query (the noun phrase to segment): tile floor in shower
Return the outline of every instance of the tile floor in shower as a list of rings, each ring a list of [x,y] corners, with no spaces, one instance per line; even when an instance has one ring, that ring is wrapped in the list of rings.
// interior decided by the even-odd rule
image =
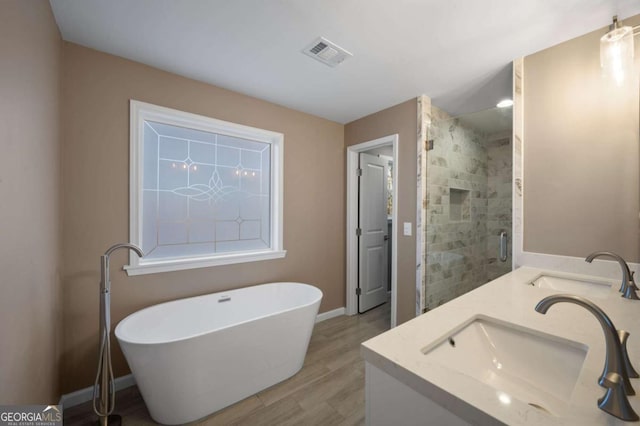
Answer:
[[[359,316],[342,316],[323,321],[315,326],[303,368],[293,377],[269,388],[193,424],[202,425],[358,425],[364,425],[364,363],[360,355],[360,343],[389,329],[390,315],[390,303],[385,304]],[[116,413],[122,415],[122,426],[156,424],[150,417],[136,386],[118,391],[116,401]],[[64,410],[64,422],[65,426],[96,424],[97,417],[92,413],[90,402]]]

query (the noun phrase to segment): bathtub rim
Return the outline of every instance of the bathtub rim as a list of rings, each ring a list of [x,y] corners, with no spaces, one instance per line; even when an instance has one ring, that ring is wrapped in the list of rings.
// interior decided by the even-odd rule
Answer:
[[[119,344],[125,343],[133,345],[147,346],[168,344],[181,342],[207,335],[216,332],[221,331],[252,322],[272,316],[275,314],[283,314],[303,308],[309,307],[317,303],[318,309],[324,295],[321,289],[313,285],[299,282],[283,281],[277,282],[265,283],[223,291],[181,298],[155,304],[138,310],[128,315],[118,322],[114,330],[114,335],[117,339]],[[294,284],[298,286],[310,287],[318,292],[318,297],[311,302],[294,306],[288,309],[283,310],[237,322],[229,325],[211,330],[174,339],[169,339],[157,342],[144,342],[134,341],[120,337],[118,331],[122,323],[123,323],[132,316],[140,314],[145,311],[160,306],[197,298],[210,296],[216,294],[224,294],[246,289],[275,284]]]

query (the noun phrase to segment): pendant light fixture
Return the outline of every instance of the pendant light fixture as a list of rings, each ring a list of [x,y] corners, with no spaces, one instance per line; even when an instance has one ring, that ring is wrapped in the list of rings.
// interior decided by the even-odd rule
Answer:
[[[634,31],[640,27],[623,26],[618,21],[617,16],[614,16],[612,24],[609,29],[610,31],[603,36],[600,40],[600,59],[602,71],[605,78],[611,79],[617,86],[622,86],[625,81],[632,72],[634,59]]]

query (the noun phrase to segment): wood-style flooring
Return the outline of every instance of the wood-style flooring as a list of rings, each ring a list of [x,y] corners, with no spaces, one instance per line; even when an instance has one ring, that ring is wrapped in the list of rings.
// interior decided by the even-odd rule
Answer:
[[[360,343],[389,329],[390,317],[389,302],[362,315],[337,317],[316,324],[312,336],[303,368],[292,378],[264,390],[193,424],[202,425],[266,425],[364,425],[364,363],[360,355]],[[116,413],[122,416],[122,425],[152,425],[156,424],[151,418],[137,388],[131,387],[120,391],[116,395]],[[90,402],[64,410],[64,425],[94,425],[98,417],[93,414]]]

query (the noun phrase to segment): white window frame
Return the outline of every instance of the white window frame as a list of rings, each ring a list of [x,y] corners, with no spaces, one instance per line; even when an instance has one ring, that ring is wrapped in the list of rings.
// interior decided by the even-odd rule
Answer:
[[[152,121],[266,143],[271,144],[271,190],[270,194],[271,206],[270,222],[271,230],[271,249],[224,253],[189,258],[148,260],[139,257],[134,253],[130,253],[129,265],[124,267],[128,275],[135,275],[165,272],[274,259],[285,257],[287,251],[283,249],[283,157],[284,134],[228,122],[134,100],[130,101],[130,242],[142,246],[142,203],[144,132],[144,121]]]

